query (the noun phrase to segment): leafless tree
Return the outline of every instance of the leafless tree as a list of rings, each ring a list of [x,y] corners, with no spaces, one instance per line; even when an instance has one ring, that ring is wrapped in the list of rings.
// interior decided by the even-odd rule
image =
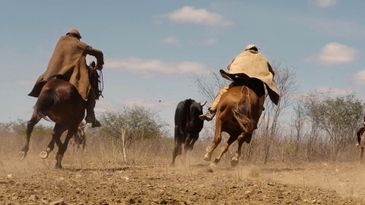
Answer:
[[[219,90],[220,89],[224,87],[229,82],[216,73],[211,73],[206,77],[202,78],[202,77],[196,79],[195,83],[196,83],[198,90],[204,97],[208,98],[208,100],[212,101],[215,97]]]
[[[292,122],[292,126],[294,129],[295,143],[295,147],[294,154],[297,158],[298,155],[300,142],[304,134],[303,131],[303,129],[305,125],[305,112],[303,103],[300,101],[298,101],[295,105],[293,109],[294,113],[293,115],[294,115]]]
[[[275,66],[274,66],[276,74],[275,77],[280,94],[280,100],[278,105],[274,105],[271,101],[267,100],[265,102],[265,111],[262,117],[262,125],[263,129],[262,134],[265,138],[264,147],[264,163],[268,162],[270,155],[270,151],[273,139],[278,135],[279,121],[280,117],[284,110],[285,110],[291,105],[293,92],[296,90],[296,85],[295,74],[293,70],[287,67],[285,67],[280,64]]]

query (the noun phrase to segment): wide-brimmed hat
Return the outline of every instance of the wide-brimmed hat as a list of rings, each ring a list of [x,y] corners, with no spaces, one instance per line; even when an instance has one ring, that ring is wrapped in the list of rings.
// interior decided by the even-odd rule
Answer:
[[[258,51],[258,47],[257,49],[256,45],[252,44],[248,44],[245,49],[246,50],[251,50]]]
[[[76,36],[81,39],[81,36],[79,30],[75,28],[70,28],[67,33],[68,34],[72,34]]]

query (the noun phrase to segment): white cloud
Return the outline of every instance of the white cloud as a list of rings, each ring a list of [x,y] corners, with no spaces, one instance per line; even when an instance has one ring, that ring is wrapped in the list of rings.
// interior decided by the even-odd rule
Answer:
[[[325,86],[321,87],[320,87],[315,90],[320,93],[324,93],[336,96],[345,95],[347,95],[353,93],[353,90],[345,88],[335,88]]]
[[[159,59],[155,59],[133,58],[123,58],[121,59],[110,59],[105,62],[107,62],[105,66],[106,67],[115,69],[126,70],[133,72],[145,74],[153,73],[172,74],[205,74],[209,73],[208,67],[205,65],[200,63],[188,61],[168,62],[163,61]]]
[[[177,38],[172,36],[168,37],[167,37],[163,39],[162,38],[162,42],[166,44],[177,45],[179,44],[179,42]]]
[[[365,84],[365,70],[363,70],[353,75],[353,80],[356,82],[354,83],[361,84]]]
[[[95,108],[95,112],[99,113],[110,112],[114,112],[118,111],[119,108],[120,110],[121,105],[117,105],[107,101],[104,99],[100,99],[96,104]]]
[[[164,17],[173,22],[182,23],[188,23],[204,25],[209,26],[229,26],[233,23],[227,20],[221,15],[217,13],[211,12],[205,9],[201,9],[195,8],[191,6],[185,6],[181,8],[165,15],[164,16]]]
[[[322,8],[326,8],[329,7],[334,6],[339,2],[336,0],[314,0],[315,5]]]
[[[357,52],[357,50],[351,47],[341,44],[335,42],[331,42],[324,46],[320,52],[320,53],[307,59],[308,62],[317,62],[324,65],[331,65],[342,64],[351,63],[355,59]]]
[[[149,109],[153,111],[160,112],[161,110],[172,109],[177,105],[177,102],[172,101],[168,101],[161,99],[156,99],[155,101],[151,100],[148,100],[137,98],[133,99],[129,99],[121,102],[112,102],[114,103],[104,100],[106,99],[102,99],[96,104],[95,111],[97,114],[101,114],[107,112],[116,112],[120,111],[123,107],[128,106],[126,107],[135,106],[141,106],[145,108]]]

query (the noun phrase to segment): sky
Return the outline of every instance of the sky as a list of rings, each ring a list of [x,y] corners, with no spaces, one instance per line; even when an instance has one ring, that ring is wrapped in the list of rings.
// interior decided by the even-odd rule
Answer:
[[[96,110],[99,117],[104,111],[115,111],[126,105],[142,105],[156,113],[172,128],[175,107],[179,101],[189,98],[202,102],[209,99],[200,94],[195,82],[197,78],[205,78],[223,68],[250,43],[254,43],[273,65],[278,64],[291,68],[296,76],[298,96],[313,91],[327,92],[337,96],[352,93],[364,100],[365,68],[364,62],[365,38],[365,1],[359,0],[348,1],[340,0],[265,1],[237,0],[216,1],[212,0],[200,0],[188,1],[166,0],[84,1],[52,0],[48,1],[36,0],[30,1],[0,0],[0,60],[0,96],[0,122],[29,119],[36,99],[27,95],[39,75],[45,70],[58,38],[66,33],[69,28],[75,27],[80,30],[83,41],[94,47],[103,51],[105,60],[103,72],[105,84],[104,97],[97,103]]]

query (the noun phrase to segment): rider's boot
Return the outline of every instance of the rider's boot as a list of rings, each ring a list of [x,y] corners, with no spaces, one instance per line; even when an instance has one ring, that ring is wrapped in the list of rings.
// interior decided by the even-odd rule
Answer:
[[[200,119],[203,120],[211,121],[214,117],[216,113],[216,111],[215,111],[210,108],[208,108],[208,112],[204,114],[200,115],[199,116]]]
[[[87,102],[86,107],[87,114],[85,119],[86,123],[91,123],[93,128],[96,127],[100,127],[101,125],[101,123],[96,119],[94,109],[96,103],[95,98],[91,95],[89,95],[89,98]]]

